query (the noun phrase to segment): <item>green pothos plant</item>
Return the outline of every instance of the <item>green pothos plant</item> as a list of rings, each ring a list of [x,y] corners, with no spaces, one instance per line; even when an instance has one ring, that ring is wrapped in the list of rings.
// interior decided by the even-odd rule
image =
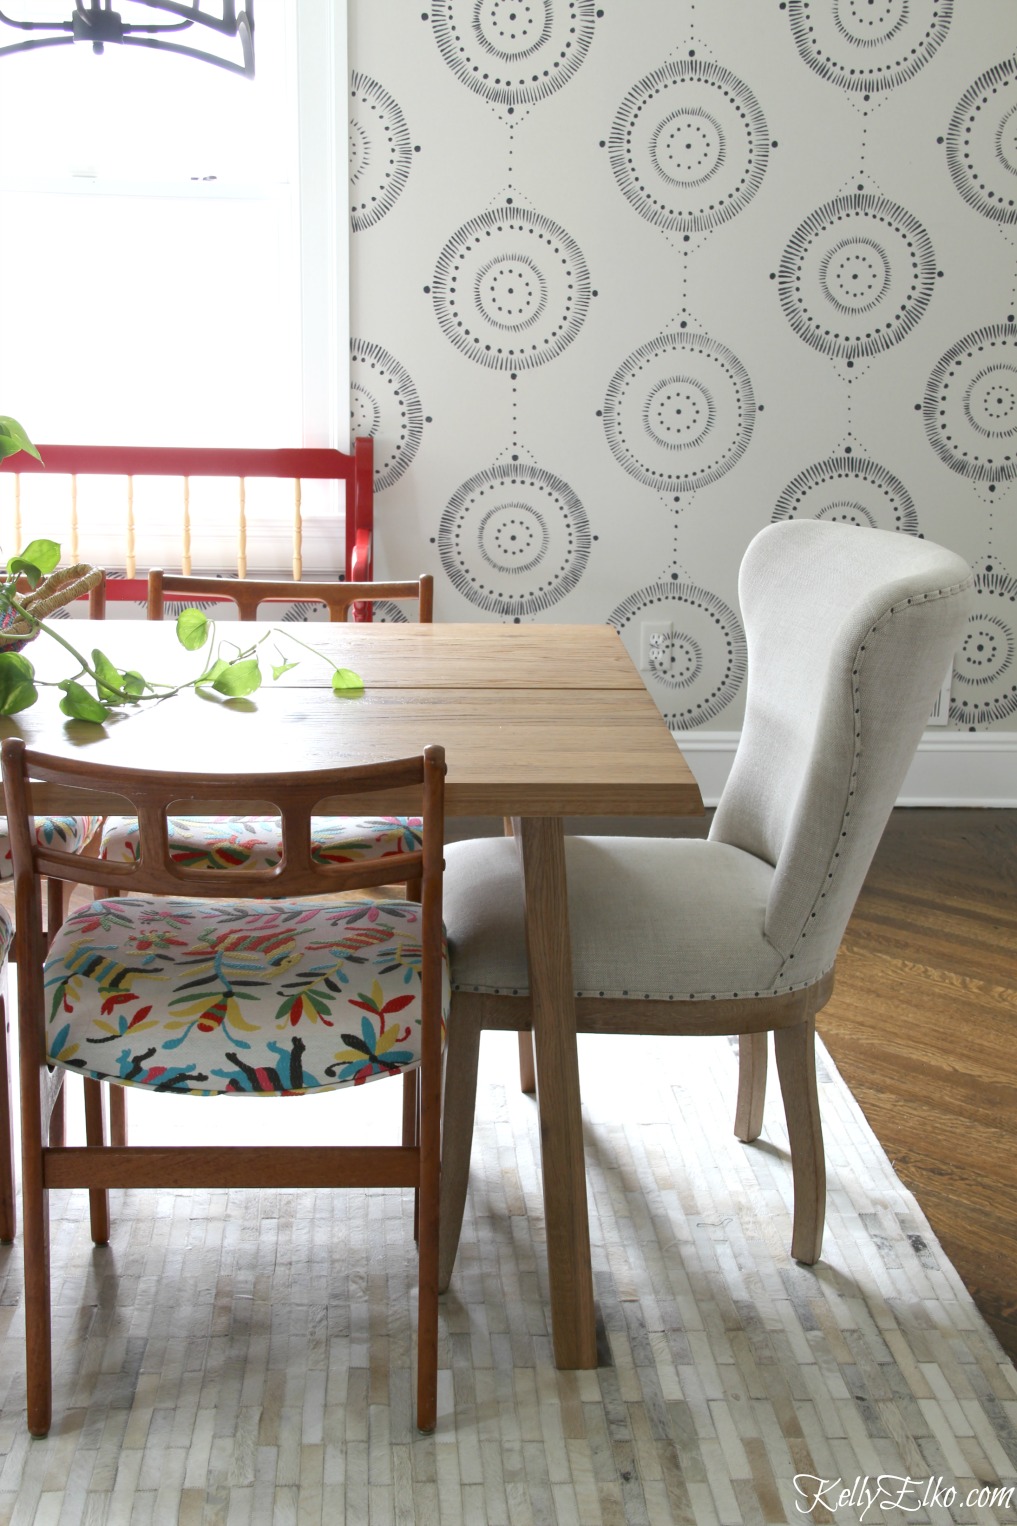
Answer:
[[[272,629],[245,645],[223,638],[216,640],[216,626],[198,607],[185,607],[176,619],[176,638],[187,651],[205,652],[200,673],[183,684],[165,685],[149,679],[135,669],[121,669],[96,647],[88,660],[63,634],[32,609],[32,596],[58,568],[61,546],[51,539],[36,539],[8,561],[0,579],[0,715],[12,715],[35,705],[41,687],[54,687],[63,692],[59,708],[69,718],[102,724],[112,716],[147,703],[160,702],[189,688],[235,700],[253,694],[263,683],[262,661],[267,651],[275,656],[268,664],[274,681],[299,664],[280,649],[279,638],[311,653],[331,668],[331,688],[338,697],[351,697],[363,691],[360,675],[335,663],[291,633]],[[23,651],[10,649],[43,633],[64,648],[77,669],[62,680],[41,680]],[[0,416],[0,460],[21,450],[41,461],[41,456],[22,427],[11,417]],[[8,648],[4,649],[4,628],[8,633]]]

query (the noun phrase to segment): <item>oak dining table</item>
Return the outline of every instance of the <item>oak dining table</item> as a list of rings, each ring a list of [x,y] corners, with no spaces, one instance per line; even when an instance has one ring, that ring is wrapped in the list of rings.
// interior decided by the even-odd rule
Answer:
[[[0,719],[0,736],[22,735],[29,747],[114,765],[202,768],[223,780],[222,813],[230,811],[229,779],[247,771],[318,769],[408,755],[439,742],[447,754],[446,814],[514,819],[524,884],[553,1345],[558,1368],[592,1368],[598,1362],[587,1202],[567,1186],[584,1178],[580,1090],[565,878],[564,817],[698,816],[703,810],[699,787],[616,631],[608,625],[405,623],[246,625],[218,622],[217,638],[247,642],[264,636],[262,668],[270,673],[276,650],[298,665],[245,699],[228,700],[190,689],[99,725],[64,718],[58,690],[43,688],[33,708]],[[179,647],[172,624],[120,619],[98,622],[74,619],[58,627],[86,655],[98,646],[118,667],[139,670],[148,680],[176,684],[198,675],[204,656]],[[36,785],[36,810],[119,814],[123,803],[111,795],[72,799]],[[68,653],[43,633],[26,651],[39,677],[54,681],[73,675]],[[342,813],[411,814],[421,805],[411,793],[342,798]],[[341,699],[329,687],[330,668],[323,658],[361,674],[363,690]],[[314,653],[272,634],[292,630]]]

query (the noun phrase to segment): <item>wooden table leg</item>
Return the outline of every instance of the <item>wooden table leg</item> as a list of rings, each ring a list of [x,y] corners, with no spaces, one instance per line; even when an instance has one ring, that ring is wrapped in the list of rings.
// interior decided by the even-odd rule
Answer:
[[[595,1324],[571,957],[567,909],[563,821],[559,818],[526,818],[519,825],[525,892],[527,945],[531,992],[553,1340],[556,1367],[564,1369],[590,1369],[597,1365]]]

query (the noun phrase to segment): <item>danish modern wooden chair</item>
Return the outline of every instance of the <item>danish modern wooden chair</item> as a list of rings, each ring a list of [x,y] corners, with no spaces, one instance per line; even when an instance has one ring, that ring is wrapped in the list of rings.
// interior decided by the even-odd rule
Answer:
[[[355,604],[412,598],[420,623],[431,623],[433,604],[433,581],[426,573],[416,581],[379,583],[302,582],[200,577],[172,574],[153,568],[148,580],[148,618],[162,620],[168,602],[184,603],[212,599],[234,603],[242,621],[256,620],[259,610],[272,603],[316,602],[326,604],[331,621],[344,621]],[[258,816],[244,819],[220,816],[204,819],[174,816],[170,828],[171,852],[192,868],[213,871],[253,868],[272,864],[279,855],[279,829],[277,821]],[[419,844],[420,823],[417,818],[393,817],[320,818],[315,821],[313,839],[315,857],[343,863],[357,859],[400,858]],[[133,818],[109,818],[104,826],[99,852],[102,862],[130,861],[137,852],[137,824]],[[393,880],[403,880],[402,865],[393,865]]]
[[[972,581],[969,567],[951,551],[910,536],[816,521],[791,521],[762,530],[743,557],[739,589],[750,653],[745,720],[734,764],[706,840],[575,837],[565,840],[577,1029],[586,1033],[739,1034],[740,1069],[734,1133],[748,1142],[762,1129],[769,1030],[773,1033],[790,1146],[794,1201],[791,1255],[812,1264],[821,1254],[825,1207],[825,1166],[814,1057],[815,1015],[832,993],[834,961],[847,921],[967,617]],[[453,979],[453,1005],[446,1052],[440,1286],[447,1287],[457,1248],[468,1181],[480,1034],[484,1028],[525,1030],[531,1026],[521,881],[515,844],[508,838],[450,844],[446,850],[445,911]]]
[[[47,1195],[53,1188],[88,1188],[93,1240],[103,1244],[110,1234],[108,1188],[242,1186],[415,1188],[419,1253],[417,1423],[424,1432],[436,1425],[437,1259],[442,1036],[448,993],[441,910],[444,755],[436,746],[413,758],[335,770],[230,778],[120,769],[29,752],[20,739],[7,739],[2,748],[4,784],[14,852],[21,1088],[28,1423],[34,1436],[48,1433],[52,1404]],[[283,1094],[293,1098],[412,1071],[419,1075],[416,1115],[399,1144],[119,1147],[106,1144],[104,1086],[153,1088],[165,1094]],[[47,948],[41,913],[41,878],[86,883],[94,872],[58,844],[40,844],[32,828],[29,780],[47,781],[68,790],[93,787],[122,796],[141,821],[142,854],[136,862],[106,864],[118,896],[71,911]],[[411,857],[423,900],[368,901],[337,897],[350,889],[382,885],[389,874],[384,861],[320,862],[312,855],[311,815],[325,797],[420,786],[423,794],[422,841]],[[166,824],[170,806],[212,799],[217,791],[244,803],[270,801],[279,812],[283,849],[278,865],[209,875],[180,864],[170,850]],[[67,1147],[52,1125],[54,1103],[69,1072],[86,1078],[86,1146]]]
[[[161,569],[151,569],[148,578],[147,613],[149,619],[163,620],[166,602],[192,602],[196,599],[231,602],[236,605],[241,620],[254,622],[265,604],[317,602],[326,605],[331,621],[346,621],[353,606],[388,601],[415,600],[417,605],[416,620],[421,623],[431,623],[433,615],[433,578],[425,573],[415,580],[379,582],[296,581],[206,577],[167,573]]]

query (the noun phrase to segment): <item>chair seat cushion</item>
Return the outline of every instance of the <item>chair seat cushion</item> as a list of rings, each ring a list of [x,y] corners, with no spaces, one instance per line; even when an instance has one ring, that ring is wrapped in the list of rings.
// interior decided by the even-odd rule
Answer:
[[[420,1060],[421,908],[412,902],[204,901],[181,898],[120,897],[95,902],[72,913],[60,928],[46,958],[44,976],[48,1061],[101,1079],[181,1094],[294,1094],[360,1083],[412,1069]],[[448,1010],[447,960],[443,977],[443,1022]]]
[[[34,818],[36,838],[40,845],[56,844],[67,851],[77,852],[84,848],[97,830],[102,818],[97,816],[43,816]],[[6,817],[0,817],[0,880],[13,878],[13,864],[10,837]]]
[[[764,936],[764,919],[773,866],[729,845],[696,839],[594,838],[566,838],[568,896],[576,995],[674,1000],[746,996],[790,988],[794,970],[782,972],[783,958]],[[480,839],[445,846],[444,907],[454,990],[523,995],[528,989],[519,849],[513,839]]]
[[[169,824],[170,857],[190,869],[264,869],[279,864],[281,836],[278,818],[196,817],[171,817]],[[419,818],[385,817],[312,817],[312,861],[319,863],[346,863],[396,856],[419,849],[422,839],[422,824]],[[140,850],[137,818],[108,818],[101,839],[99,859],[116,862],[138,862]]]

